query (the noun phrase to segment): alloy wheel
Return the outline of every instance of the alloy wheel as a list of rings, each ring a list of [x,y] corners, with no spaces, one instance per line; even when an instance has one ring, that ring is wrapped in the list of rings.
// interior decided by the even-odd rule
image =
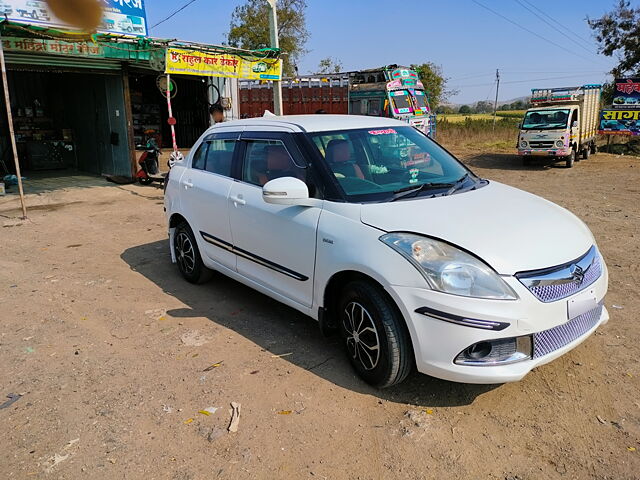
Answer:
[[[176,238],[175,247],[176,258],[181,270],[190,275],[194,271],[195,265],[195,253],[190,237],[184,232],[179,232]]]
[[[346,334],[347,349],[352,358],[360,363],[365,370],[373,370],[378,364],[380,357],[380,346],[378,333],[370,313],[360,304],[356,302],[350,302],[344,309],[345,316],[343,320],[343,324]]]

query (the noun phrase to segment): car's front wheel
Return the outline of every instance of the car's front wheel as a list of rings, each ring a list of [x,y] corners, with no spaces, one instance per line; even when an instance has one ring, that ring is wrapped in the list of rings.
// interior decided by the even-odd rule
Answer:
[[[191,229],[186,222],[182,222],[176,228],[174,235],[174,251],[178,268],[183,277],[191,283],[203,283],[211,277],[212,272],[203,263],[195,238]]]
[[[351,363],[356,372],[368,383],[381,389],[402,382],[410,372],[414,364],[413,353],[408,331],[401,316],[393,302],[379,287],[369,282],[359,280],[348,283],[343,290],[339,305],[340,328],[344,345]]]

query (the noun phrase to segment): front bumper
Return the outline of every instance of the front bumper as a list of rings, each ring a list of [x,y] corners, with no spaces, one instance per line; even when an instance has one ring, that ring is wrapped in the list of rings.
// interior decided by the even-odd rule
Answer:
[[[518,149],[518,156],[538,156],[555,157],[559,157],[568,156],[570,152],[568,149]]]
[[[600,326],[610,319],[606,308],[602,307],[590,328],[575,337],[565,338],[560,348],[547,348],[542,355],[514,363],[499,365],[461,365],[453,362],[459,353],[475,343],[490,340],[538,334],[539,339],[544,337],[543,332],[557,332],[566,324],[566,330],[572,331],[568,311],[568,302],[581,295],[584,291],[558,301],[544,303],[540,301],[514,277],[504,279],[516,292],[520,298],[514,301],[479,299],[456,296],[419,288],[391,286],[389,291],[404,315],[411,334],[418,371],[442,379],[464,383],[493,384],[518,381],[534,368],[552,361],[577,346],[593,333]],[[491,330],[452,323],[428,314],[415,312],[425,306],[435,311],[445,312],[451,315],[509,325],[499,330]],[[602,302],[607,290],[608,279],[605,264],[600,278],[588,287],[598,302]]]

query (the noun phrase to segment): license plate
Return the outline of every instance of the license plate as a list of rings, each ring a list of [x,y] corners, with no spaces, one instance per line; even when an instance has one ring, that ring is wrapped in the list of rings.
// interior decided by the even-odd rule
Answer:
[[[587,312],[596,308],[598,304],[594,289],[589,288],[584,291],[571,298],[567,303],[567,307],[568,319],[572,319]]]
[[[534,155],[543,156],[547,156],[548,154],[548,152],[546,151],[532,151],[531,154]]]

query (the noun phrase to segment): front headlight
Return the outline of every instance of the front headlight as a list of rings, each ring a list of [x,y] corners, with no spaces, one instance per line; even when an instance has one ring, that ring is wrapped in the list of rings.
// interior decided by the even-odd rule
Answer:
[[[525,140],[522,140],[520,143],[521,148],[527,148],[528,144]]]
[[[467,253],[444,242],[410,233],[399,232],[382,235],[380,240],[401,254],[413,264],[425,278],[431,288],[441,292],[469,297],[513,300],[518,298],[516,294],[500,277],[495,271],[478,259]]]
[[[564,146],[564,142],[561,140],[557,140],[555,143],[556,147],[558,148],[562,148]]]

